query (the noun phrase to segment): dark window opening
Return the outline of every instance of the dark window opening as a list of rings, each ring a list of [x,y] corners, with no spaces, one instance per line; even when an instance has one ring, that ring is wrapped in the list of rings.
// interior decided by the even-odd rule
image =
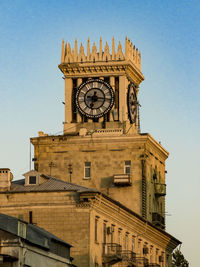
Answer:
[[[99,118],[93,118],[93,122],[99,122]]]
[[[29,184],[36,184],[36,176],[29,176]]]
[[[115,107],[119,112],[119,77],[115,77]]]
[[[95,218],[95,242],[98,242],[98,218]]]
[[[33,215],[32,211],[29,211],[29,223],[32,224],[33,222]]]
[[[104,80],[106,83],[110,84],[110,78],[109,77],[105,77]]]

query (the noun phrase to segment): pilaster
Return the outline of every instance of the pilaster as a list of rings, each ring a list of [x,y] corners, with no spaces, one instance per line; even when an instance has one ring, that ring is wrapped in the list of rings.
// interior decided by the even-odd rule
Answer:
[[[65,81],[65,123],[71,123],[72,119],[72,96],[73,82],[72,78],[66,78]]]
[[[119,76],[119,100],[120,98],[119,105],[119,121],[122,122],[126,121],[128,119],[127,112],[127,106],[126,102],[127,94],[128,84],[128,80],[124,74],[123,76]]]

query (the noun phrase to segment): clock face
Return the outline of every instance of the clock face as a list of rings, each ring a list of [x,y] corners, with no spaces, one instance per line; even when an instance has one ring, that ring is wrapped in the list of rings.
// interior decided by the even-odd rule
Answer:
[[[76,104],[80,113],[90,118],[97,118],[101,117],[108,112],[112,108],[114,101],[114,93],[112,87],[107,83],[102,80],[98,79],[91,79],[80,85],[77,91],[76,98]]]
[[[127,102],[128,108],[128,112],[130,123],[134,123],[136,122],[137,114],[137,109],[139,104],[137,100],[136,86],[132,83],[130,83],[128,89]]]

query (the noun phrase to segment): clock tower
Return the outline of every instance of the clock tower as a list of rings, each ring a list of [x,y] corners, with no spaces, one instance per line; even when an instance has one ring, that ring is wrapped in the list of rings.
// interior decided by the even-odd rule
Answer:
[[[140,133],[138,92],[140,84],[144,79],[141,69],[141,54],[129,39],[125,38],[124,50],[120,42],[116,45],[113,37],[111,49],[106,41],[104,48],[101,37],[98,50],[95,42],[91,47],[89,38],[85,49],[82,42],[78,50],[77,39],[73,49],[69,43],[62,42],[61,63],[58,68],[62,71],[65,82],[65,113],[64,130],[62,135],[49,135],[39,131],[39,137],[30,139],[34,147],[34,162],[35,170],[48,175],[89,188],[95,189],[119,202],[134,212],[151,222],[156,226],[165,229],[165,196],[166,192],[165,177],[165,161],[169,154],[149,133]]]
[[[65,111],[64,134],[69,133],[78,133],[84,129],[92,133],[98,130],[103,129],[112,131],[121,130],[123,134],[130,134],[137,133],[139,128],[138,113],[138,104],[137,97],[139,85],[144,79],[141,70],[141,57],[140,53],[126,37],[125,42],[125,52],[123,54],[121,42],[117,45],[117,50],[115,47],[115,41],[113,36],[112,43],[112,49],[110,49],[107,41],[103,51],[102,44],[102,40],[100,37],[99,48],[98,52],[95,42],[90,49],[90,40],[88,39],[86,53],[82,43],[78,52],[77,41],[76,39],[74,49],[71,49],[71,46],[63,41],[62,48],[61,64],[58,66],[64,75],[65,83]]]

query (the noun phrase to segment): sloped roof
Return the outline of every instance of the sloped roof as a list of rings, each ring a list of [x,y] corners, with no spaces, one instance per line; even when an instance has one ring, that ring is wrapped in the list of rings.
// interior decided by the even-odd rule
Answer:
[[[25,179],[17,180],[12,182],[10,192],[35,192],[54,191],[66,191],[85,192],[97,192],[97,190],[92,189],[88,188],[75,184],[67,182],[61,180],[50,176],[42,175],[43,177],[47,179],[47,181],[42,183],[43,184],[35,185],[31,185],[25,186]]]
[[[45,248],[48,249],[50,248],[50,243],[52,240],[58,242],[67,247],[71,247],[71,245],[66,242],[40,227],[30,224],[15,217],[1,213],[0,214],[0,229],[13,234],[17,236],[20,236],[18,232],[18,222],[23,222],[26,226],[26,237],[22,238],[34,244]],[[48,243],[45,242],[45,239],[48,239]]]

